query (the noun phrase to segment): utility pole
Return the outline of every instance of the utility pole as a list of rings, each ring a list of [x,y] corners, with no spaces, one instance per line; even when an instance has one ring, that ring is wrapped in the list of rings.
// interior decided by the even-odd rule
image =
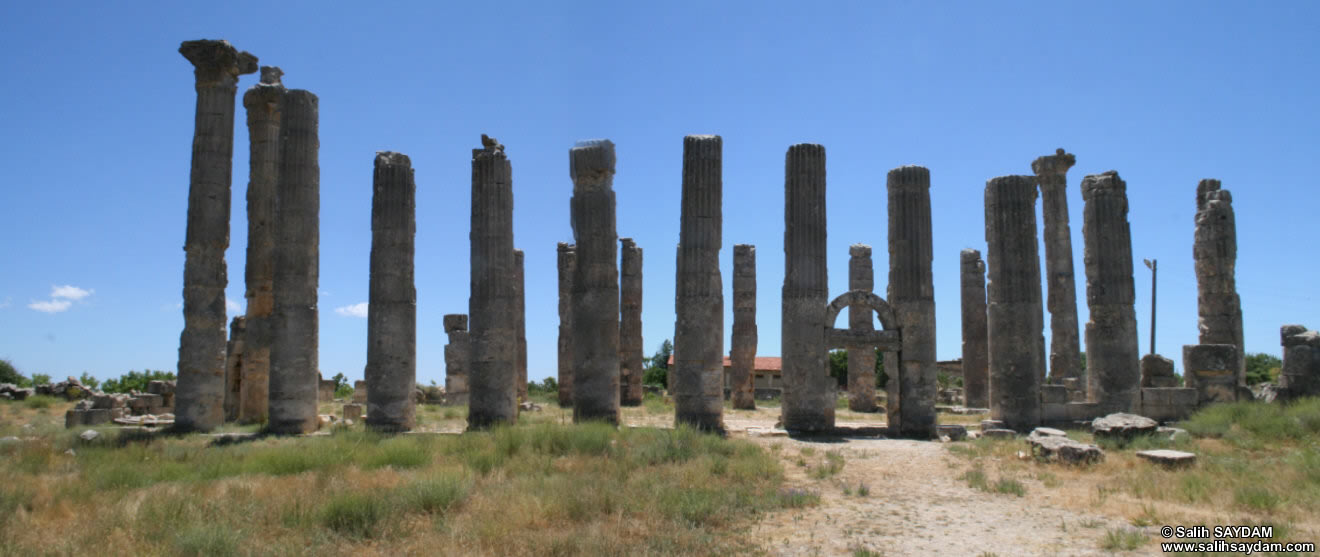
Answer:
[[[1150,354],[1155,354],[1155,338],[1156,314],[1156,287],[1157,265],[1157,260],[1144,260],[1143,261],[1148,268],[1152,270],[1152,295],[1151,318],[1150,347]]]

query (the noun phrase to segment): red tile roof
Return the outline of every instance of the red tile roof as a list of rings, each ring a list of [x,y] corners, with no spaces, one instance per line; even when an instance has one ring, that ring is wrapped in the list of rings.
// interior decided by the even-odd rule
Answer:
[[[754,366],[754,371],[765,371],[782,372],[782,363],[780,357],[755,357]],[[731,362],[730,357],[726,356],[723,359],[723,367],[731,367]],[[668,361],[668,365],[672,366],[675,362],[672,353]]]

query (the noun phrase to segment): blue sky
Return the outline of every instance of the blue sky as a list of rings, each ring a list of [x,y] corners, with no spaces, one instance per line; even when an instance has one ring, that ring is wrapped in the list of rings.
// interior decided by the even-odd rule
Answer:
[[[960,356],[958,251],[984,248],[983,188],[988,177],[1030,173],[1030,161],[1063,146],[1078,159],[1067,179],[1081,318],[1085,321],[1080,178],[1115,168],[1129,184],[1141,351],[1149,351],[1150,276],[1139,259],[1159,259],[1158,351],[1181,365],[1181,345],[1196,343],[1196,294],[1192,250],[1195,185],[1200,178],[1218,178],[1233,192],[1238,224],[1238,274],[1248,351],[1278,354],[1280,324],[1320,326],[1319,259],[1314,256],[1320,77],[1320,4],[1223,2],[800,2],[500,2],[475,3],[178,3],[8,2],[0,7],[0,56],[11,75],[0,91],[0,262],[0,355],[28,374],[117,376],[131,369],[175,369],[180,331],[184,231],[195,96],[191,66],[176,51],[181,40],[220,37],[284,70],[284,83],[320,96],[321,182],[321,371],[363,377],[367,321],[346,309],[367,301],[372,161],[378,149],[408,153],[417,172],[418,381],[444,383],[442,314],[467,312],[470,152],[486,132],[504,142],[515,173],[515,244],[526,251],[528,345],[532,380],[555,374],[556,315],[555,243],[571,240],[567,153],[577,139],[610,138],[617,146],[618,231],[645,249],[644,339],[648,352],[673,335],[675,250],[678,237],[682,136],[713,132],[724,137],[724,247],[720,257],[729,299],[733,243],[758,245],[760,355],[779,355],[784,153],[791,143],[818,142],[827,147],[830,291],[845,291],[849,244],[873,244],[878,292],[887,284],[885,176],[890,168],[913,163],[931,168],[939,359]],[[240,104],[236,124],[228,298],[234,315],[242,310],[248,138]],[[250,74],[240,80],[239,96],[257,80]]]

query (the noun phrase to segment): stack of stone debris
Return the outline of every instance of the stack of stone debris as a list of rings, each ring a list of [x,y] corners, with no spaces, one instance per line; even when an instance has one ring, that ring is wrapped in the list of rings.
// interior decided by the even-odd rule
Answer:
[[[90,398],[79,401],[74,408],[66,412],[66,428],[81,426],[106,424],[155,426],[172,424],[174,420],[173,412],[175,381],[153,381],[148,384],[148,393],[133,391],[128,394],[111,394],[93,393]]]
[[[95,394],[94,390],[84,385],[76,378],[69,376],[65,381],[61,381],[57,383],[40,385],[35,387],[34,391],[35,395],[54,396],[64,398],[67,400],[79,400]]]
[[[34,395],[34,389],[30,388],[21,388],[14,384],[8,383],[0,383],[0,399],[11,400],[24,400],[29,397]]]

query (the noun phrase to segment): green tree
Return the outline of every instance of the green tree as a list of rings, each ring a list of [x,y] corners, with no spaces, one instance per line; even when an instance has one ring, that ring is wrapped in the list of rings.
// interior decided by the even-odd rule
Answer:
[[[32,386],[42,385],[46,385],[51,384],[51,376],[47,374],[34,373],[31,382]]]
[[[90,374],[86,371],[84,371],[79,379],[81,383],[91,389],[95,390],[99,388],[100,384],[100,380]]]
[[[834,350],[829,353],[829,370],[830,376],[835,378],[840,389],[847,389],[847,380],[848,361],[847,350]],[[877,389],[886,389],[888,377],[884,367],[884,352],[877,348],[875,352],[876,356],[875,362],[875,384]]]
[[[141,372],[132,370],[120,377],[106,380],[101,387],[105,393],[127,393],[133,390],[140,391],[146,391],[148,383],[154,380],[168,381],[176,379],[175,373],[166,371],[145,369]]]
[[[1245,359],[1246,378],[1247,384],[1255,384],[1276,381],[1283,362],[1279,358],[1269,354],[1263,353],[1248,353]]]
[[[335,387],[335,391],[337,392],[346,385],[348,384],[346,376],[342,372],[338,372],[332,377],[332,381],[334,381]]]
[[[643,384],[667,388],[667,380],[668,362],[673,350],[672,342],[668,339],[665,339],[659,349],[652,357],[644,359]]]
[[[0,359],[0,383],[9,383],[14,384],[20,387],[24,387],[31,386],[31,381],[17,370],[10,360],[4,359]]]

